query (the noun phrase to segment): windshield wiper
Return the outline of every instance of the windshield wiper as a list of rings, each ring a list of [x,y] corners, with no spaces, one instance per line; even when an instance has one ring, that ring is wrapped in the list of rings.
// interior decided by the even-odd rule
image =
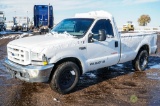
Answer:
[[[49,32],[53,35],[58,34],[57,32]]]

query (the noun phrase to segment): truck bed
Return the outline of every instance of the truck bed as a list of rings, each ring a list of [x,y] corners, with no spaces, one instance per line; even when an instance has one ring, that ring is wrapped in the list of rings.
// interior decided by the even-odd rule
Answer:
[[[145,33],[146,32],[135,32],[131,33],[125,33],[121,34],[121,56],[120,63],[123,63],[124,62],[133,60],[136,56],[141,46],[142,47],[143,45],[147,45],[149,48],[149,54],[154,53],[155,53],[157,47],[156,42],[157,44],[157,34],[149,32]]]

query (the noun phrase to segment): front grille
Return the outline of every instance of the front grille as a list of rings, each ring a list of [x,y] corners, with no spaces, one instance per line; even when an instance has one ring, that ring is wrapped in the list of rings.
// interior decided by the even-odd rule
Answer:
[[[27,65],[31,63],[30,58],[30,50],[25,48],[20,47],[18,46],[8,45],[7,48],[8,55],[8,59],[16,63],[23,65]]]

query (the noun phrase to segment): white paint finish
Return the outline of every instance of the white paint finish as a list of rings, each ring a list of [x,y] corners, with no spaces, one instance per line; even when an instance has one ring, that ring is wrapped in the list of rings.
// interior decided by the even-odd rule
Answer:
[[[100,11],[100,13],[96,12],[91,13],[90,18],[96,19],[95,20],[90,28],[84,37],[80,38],[77,38],[72,36],[66,32],[62,33],[59,34],[55,32],[46,34],[47,35],[42,35],[25,38],[20,39],[12,41],[7,45],[14,45],[22,48],[26,48],[30,50],[31,52],[38,53],[41,57],[44,53],[48,58],[50,64],[55,63],[62,59],[71,57],[76,58],[80,61],[82,66],[83,72],[84,73],[90,70],[92,70],[100,68],[117,64],[119,62],[121,63],[129,61],[134,59],[136,56],[139,50],[142,46],[146,44],[149,45],[150,53],[154,52],[157,46],[156,44],[157,36],[156,34],[148,33],[128,33],[120,35],[118,32],[114,19],[110,14],[106,13],[103,15],[104,12]],[[113,27],[114,33],[114,38],[107,38],[106,41],[95,41],[91,43],[88,43],[88,36],[92,29],[95,24],[99,19],[110,19]],[[80,14],[75,17],[77,18],[85,18],[89,16],[86,14]],[[115,45],[115,41],[118,41],[118,46],[116,49]],[[84,48],[85,49],[80,49],[80,48]],[[32,58],[30,58],[31,62]]]
[[[16,46],[9,44],[8,46],[7,44],[7,49],[8,59],[19,64],[26,65],[30,64],[31,62],[30,53],[30,49],[22,47]]]
[[[121,56],[120,63],[126,62],[134,59],[136,56],[140,48],[144,45],[148,45],[149,47],[149,53],[152,54],[150,53],[155,53],[157,46],[156,44],[157,36],[156,34],[146,33],[125,33],[127,34],[122,34],[121,37]]]
[[[82,46],[82,47],[85,45],[80,45],[78,46],[65,48],[57,49],[58,50],[51,49],[53,50],[47,49],[53,52],[54,54],[50,60],[49,62],[51,63],[55,63],[62,59],[71,57],[76,58],[79,60],[80,60],[82,66],[83,72],[86,72],[88,69],[88,67],[86,63],[87,58],[86,55],[86,50],[81,50],[78,48]],[[50,52],[47,53],[50,54]]]
[[[87,60],[88,58],[87,62],[89,69],[90,70],[99,69],[97,68],[105,67],[116,64],[118,63],[120,56],[120,45],[117,47],[115,47],[115,41],[119,41],[118,39],[114,38],[107,38],[106,41],[100,41],[102,42],[97,41],[91,42],[93,43],[88,43],[87,46]],[[91,63],[99,62],[101,61],[100,65],[99,63],[95,65],[91,65]],[[104,63],[101,62],[105,61],[104,62]]]
[[[142,40],[143,38],[141,36],[131,37],[133,36],[123,37],[122,35],[121,40],[121,56],[120,63],[121,63],[125,62],[129,60],[133,60],[136,56],[137,53],[136,50],[138,46]]]
[[[79,13],[75,14],[75,18],[96,18],[94,19],[99,18],[106,18],[112,20],[113,16],[108,12],[101,10],[99,11],[93,11],[86,13]]]

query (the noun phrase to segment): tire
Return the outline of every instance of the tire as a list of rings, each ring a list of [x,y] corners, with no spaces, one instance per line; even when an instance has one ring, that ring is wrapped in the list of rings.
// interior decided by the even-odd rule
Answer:
[[[136,59],[132,61],[133,69],[134,67],[135,71],[144,71],[148,64],[148,57],[149,55],[147,51],[145,50],[141,50],[138,54],[136,58],[134,58]]]
[[[52,89],[53,90],[61,94],[65,94],[70,93],[77,84],[79,79],[80,73],[79,67],[74,63],[72,62],[65,62],[61,64],[60,64],[55,71],[51,80],[50,85],[50,86]]]

